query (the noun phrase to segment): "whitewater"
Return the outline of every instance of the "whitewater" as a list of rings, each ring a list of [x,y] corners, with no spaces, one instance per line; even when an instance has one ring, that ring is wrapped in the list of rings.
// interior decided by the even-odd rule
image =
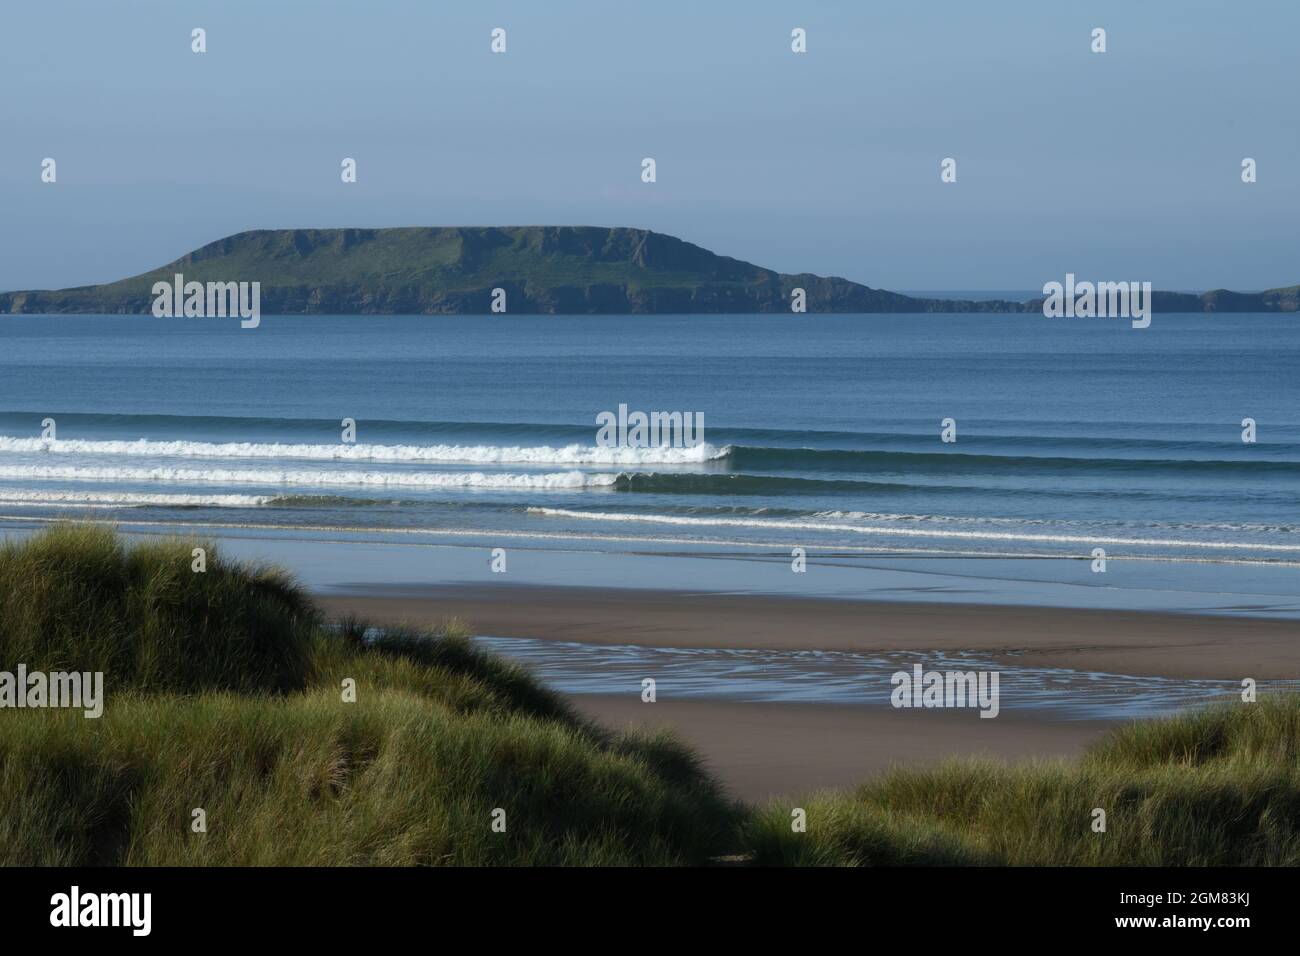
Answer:
[[[143,438],[128,440],[48,439],[0,435],[0,453],[132,457],[167,457],[253,459],[293,459],[335,461],[412,462],[486,464],[586,465],[635,467],[654,464],[679,465],[724,460],[732,451],[705,443],[689,447],[607,447],[572,444],[561,447],[539,447],[476,445],[396,445],[349,443],[325,444],[298,443],[214,442],[184,440],[164,441]]]

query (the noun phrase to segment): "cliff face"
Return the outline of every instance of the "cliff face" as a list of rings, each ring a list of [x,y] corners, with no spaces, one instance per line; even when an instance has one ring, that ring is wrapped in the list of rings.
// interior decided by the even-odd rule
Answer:
[[[191,282],[260,281],[263,314],[430,314],[489,313],[494,288],[505,289],[509,313],[599,314],[648,313],[789,313],[793,288],[805,289],[808,313],[1018,312],[1039,310],[1037,303],[979,302],[921,299],[875,289],[840,278],[782,274],[712,252],[673,237],[644,230],[621,228],[535,226],[276,230],[247,231],[218,240],[151,272],[109,284],[60,290],[0,293],[0,313],[149,313],[154,282],[170,283],[178,272]],[[1155,293],[1155,311],[1295,311],[1296,287],[1246,295],[1219,290],[1202,296]]]

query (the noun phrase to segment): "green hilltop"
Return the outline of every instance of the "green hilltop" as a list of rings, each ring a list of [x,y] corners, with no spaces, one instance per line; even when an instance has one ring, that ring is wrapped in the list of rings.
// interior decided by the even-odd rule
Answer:
[[[57,290],[0,293],[0,313],[150,313],[155,282],[170,283],[178,272],[191,282],[260,281],[263,314],[488,314],[494,288],[505,289],[509,313],[586,314],[663,313],[789,313],[793,289],[804,288],[809,313],[1037,312],[1039,302],[969,301],[918,298],[873,288],[841,278],[781,273],[712,252],[674,237],[642,229],[564,226],[475,227],[434,227],[253,230],[217,240],[150,272],[106,284]],[[1201,295],[1155,292],[1154,312],[1296,311],[1299,289],[1294,287],[1261,293],[1240,293],[1218,290]]]
[[[260,281],[262,312],[269,314],[489,313],[493,288],[505,288],[510,313],[716,313],[789,312],[792,289],[805,288],[808,312],[909,312],[954,310],[951,305],[873,289],[841,278],[780,274],[650,230],[622,228],[528,226],[524,227],[439,227],[421,228],[252,230],[221,239],[158,269],[109,284],[68,289],[0,294],[0,312],[149,313],[154,283],[182,273],[187,281]],[[985,303],[966,303],[969,309],[997,311]]]

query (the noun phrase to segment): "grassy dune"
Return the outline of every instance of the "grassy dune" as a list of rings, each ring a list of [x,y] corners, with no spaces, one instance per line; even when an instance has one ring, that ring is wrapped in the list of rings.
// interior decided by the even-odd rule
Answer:
[[[851,794],[818,794],[799,805],[807,811],[807,833],[791,832],[789,805],[766,807],[750,824],[748,841],[761,863],[831,865],[934,864],[1055,865],[1300,865],[1300,706],[1295,698],[1275,698],[1124,727],[1092,747],[1077,763],[1055,762],[1012,766],[956,760],[934,769],[895,771]],[[1105,810],[1105,833],[1093,832],[1093,811]]]
[[[0,670],[103,670],[107,699],[103,718],[85,720],[79,710],[0,710],[0,865],[701,864],[723,854],[740,854],[762,865],[1019,864],[1300,865],[1300,702],[1288,697],[1119,729],[1077,761],[1019,765],[955,762],[930,770],[894,771],[852,793],[825,793],[753,809],[728,801],[691,752],[667,736],[615,735],[579,719],[562,699],[515,666],[477,651],[454,622],[435,631],[391,630],[370,641],[362,621],[326,628],[296,583],[279,571],[230,563],[208,544],[206,573],[191,571],[193,541],[170,541],[127,547],[109,531],[67,525],[0,549]],[[807,812],[807,831],[791,831],[793,807]],[[192,832],[193,809],[206,812],[207,833]],[[1096,807],[1106,810],[1106,833],[1091,829]],[[344,680],[356,681],[356,703],[343,702]],[[491,828],[496,809],[505,810],[505,833]]]
[[[127,547],[113,533],[93,526],[61,525],[26,541],[0,545],[0,665],[9,670],[20,661],[33,670],[103,671],[106,685],[117,695],[129,689],[145,692],[190,692],[219,689],[244,692],[301,690],[310,671],[309,648],[318,620],[306,593],[281,570],[228,563],[208,544],[206,573],[193,573],[191,551],[201,543],[173,540]]]
[[[191,572],[191,542],[173,541],[127,549],[108,531],[63,527],[0,552],[0,670],[104,669],[107,701],[103,718],[88,721],[76,710],[0,710],[0,864],[218,865],[479,864],[697,864],[731,847],[739,808],[726,801],[689,752],[666,737],[611,735],[575,717],[563,701],[512,665],[476,652],[455,625],[434,633],[397,632],[367,644],[357,623],[333,632],[318,625],[301,593],[280,574],[225,562],[209,544],[207,573]],[[207,833],[191,830],[193,808],[206,811]],[[356,703],[342,702],[343,679],[356,681]],[[505,810],[505,833],[492,832],[492,813]]]

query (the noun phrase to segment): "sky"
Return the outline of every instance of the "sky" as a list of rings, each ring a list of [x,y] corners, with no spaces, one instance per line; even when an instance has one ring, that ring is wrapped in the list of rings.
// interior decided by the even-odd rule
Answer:
[[[1255,290],[1300,282],[1300,53],[1300,4],[1292,0],[1155,0],[1114,2],[885,0],[688,0],[8,0],[0,5],[0,290],[53,288],[104,282],[147,271],[221,236],[252,228],[564,224],[645,227],[782,272],[815,272],[895,290],[1033,290],[1072,271],[1082,279],[1152,281],[1156,288]],[[357,183],[341,182],[342,158],[357,159]],[[506,29],[507,53],[489,50],[494,27]],[[940,182],[940,162],[956,159],[957,182]],[[1258,182],[1240,181],[1244,157],[1256,159]],[[642,158],[656,159],[657,182],[641,182]],[[207,53],[190,51],[194,27],[206,29]],[[790,33],[807,30],[807,53],[792,53]],[[40,181],[44,158],[56,159],[57,183]],[[1106,29],[1107,52],[1091,52],[1093,28]]]

